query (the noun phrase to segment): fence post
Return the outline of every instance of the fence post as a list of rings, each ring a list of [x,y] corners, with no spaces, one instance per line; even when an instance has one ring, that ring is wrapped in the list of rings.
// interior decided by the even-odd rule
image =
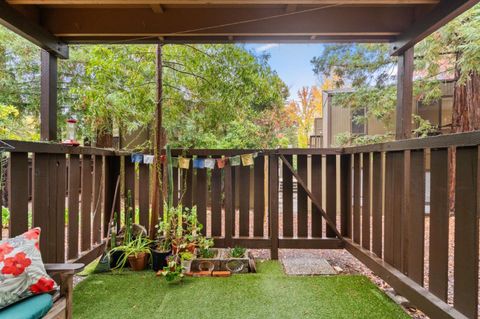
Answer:
[[[225,205],[225,247],[232,247],[232,233],[234,226],[234,208],[235,210],[234,201],[234,194],[233,185],[234,181],[233,174],[233,170],[234,168],[229,165],[227,165],[224,170],[225,175],[224,180]]]
[[[120,176],[120,166],[121,156],[105,156],[104,161],[104,181],[105,179],[104,188],[104,206],[103,204],[104,211],[103,236],[106,237],[107,236],[111,212],[113,207],[114,213],[117,213],[117,226],[121,225],[120,224],[120,188],[114,203],[115,188],[117,180]]]
[[[269,213],[270,227],[271,253],[271,260],[278,260],[278,208],[279,200],[278,195],[279,187],[278,183],[279,179],[278,164],[278,154],[269,154]]]
[[[341,224],[341,232],[342,236],[351,238],[352,234],[352,221],[351,217],[352,207],[351,170],[351,154],[340,155],[340,212],[341,216],[340,220]]]

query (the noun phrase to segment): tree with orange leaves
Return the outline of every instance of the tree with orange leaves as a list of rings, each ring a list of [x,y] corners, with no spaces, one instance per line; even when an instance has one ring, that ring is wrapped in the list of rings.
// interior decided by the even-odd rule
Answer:
[[[298,131],[297,135],[298,139],[298,147],[308,147],[308,137],[312,130],[315,117],[322,117],[323,109],[323,91],[332,88],[332,81],[328,79],[322,84],[321,88],[314,86],[310,88],[306,87],[302,87],[297,93],[298,99],[290,101],[286,108],[287,113],[296,126]]]

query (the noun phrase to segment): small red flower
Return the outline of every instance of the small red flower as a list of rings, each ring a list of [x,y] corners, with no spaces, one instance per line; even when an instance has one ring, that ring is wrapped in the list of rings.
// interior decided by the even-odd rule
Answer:
[[[48,279],[43,277],[37,281],[37,283],[30,286],[30,290],[33,294],[37,294],[52,291],[54,286],[54,282],[52,279]]]
[[[23,252],[19,252],[13,257],[6,258],[4,261],[4,266],[2,270],[3,275],[4,274],[11,274],[16,277],[23,273],[26,267],[30,266],[31,262],[31,259],[27,258],[25,253]]]
[[[40,228],[34,228],[30,230],[23,234],[24,237],[29,240],[38,240],[40,233]]]
[[[0,262],[2,262],[3,261],[5,256],[11,252],[12,252],[14,248],[8,243],[6,242],[2,244],[0,244]]]

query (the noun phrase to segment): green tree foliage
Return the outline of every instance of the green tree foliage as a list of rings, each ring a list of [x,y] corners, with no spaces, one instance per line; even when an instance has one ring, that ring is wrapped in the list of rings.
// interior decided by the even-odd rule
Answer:
[[[283,110],[288,91],[286,85],[268,65],[268,55],[258,56],[237,45],[164,45],[163,50],[163,122],[169,142],[173,147],[262,147],[285,146],[292,143],[292,133]],[[94,140],[98,134],[111,133],[114,127],[118,127],[124,132],[134,132],[140,128],[152,127],[156,104],[156,86],[155,45],[96,45],[92,46],[71,46],[69,60],[59,60],[59,129],[63,130],[65,117],[74,116],[79,119],[79,136]],[[40,79],[40,49],[2,27],[0,34],[0,103],[13,106],[18,112],[16,118],[33,118],[31,130],[38,131]],[[20,135],[20,138],[29,139],[33,137]]]
[[[5,109],[2,116],[6,116],[7,112],[7,106],[15,108],[15,112],[8,112],[11,116],[16,113],[15,117],[26,114],[32,115],[33,114],[38,115],[38,106],[40,102],[40,79],[39,75],[40,65],[40,60],[39,51],[37,47],[7,29],[2,28],[0,34],[0,101],[1,107]]]
[[[392,133],[394,122],[394,112],[396,104],[396,71],[397,59],[389,55],[389,44],[333,44],[326,46],[323,52],[318,56],[312,59],[313,70],[317,75],[331,77],[336,87],[350,87],[354,89],[354,93],[346,93],[338,94],[334,100],[334,104],[354,109],[366,107],[366,117],[353,119],[359,122],[366,121],[369,117],[379,119],[385,126],[388,134],[371,138],[342,135],[339,140],[360,144],[368,143],[392,138]],[[471,75],[479,73],[480,65],[480,4],[467,12],[419,43],[415,48],[415,69],[414,96],[417,100],[427,104],[433,102],[441,97],[440,83],[447,77],[453,77],[454,71],[458,71],[457,84],[465,83]],[[431,123],[415,115],[412,120],[417,128],[415,134],[422,136],[431,133],[433,129]]]

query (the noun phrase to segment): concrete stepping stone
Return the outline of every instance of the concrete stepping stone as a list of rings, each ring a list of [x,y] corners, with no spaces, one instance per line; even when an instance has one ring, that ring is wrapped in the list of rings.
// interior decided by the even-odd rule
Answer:
[[[337,274],[333,267],[328,263],[326,259],[315,257],[300,257],[298,258],[286,258],[282,260],[284,270],[287,275],[333,275]]]

